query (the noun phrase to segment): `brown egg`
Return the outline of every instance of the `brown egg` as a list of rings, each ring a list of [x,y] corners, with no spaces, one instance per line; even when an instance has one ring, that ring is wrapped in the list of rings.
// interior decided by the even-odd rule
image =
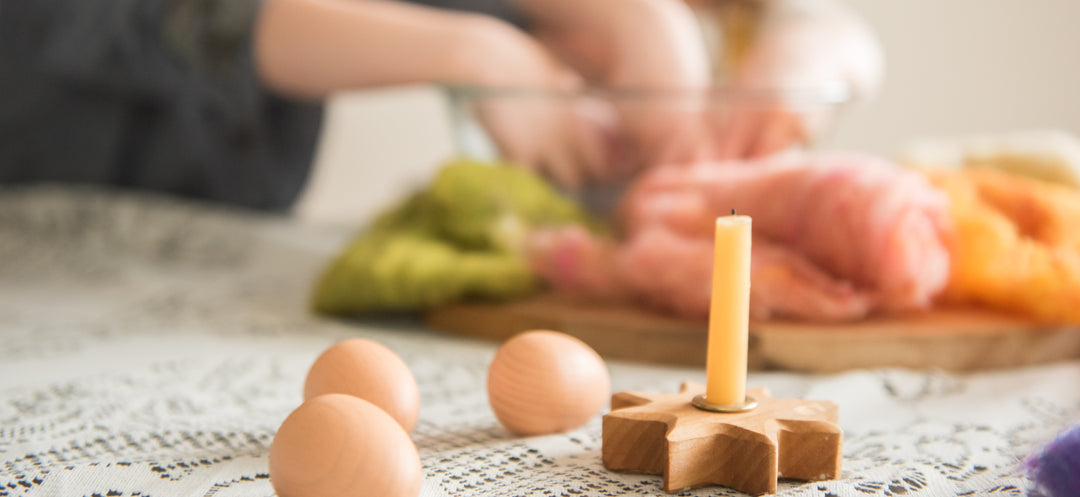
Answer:
[[[371,403],[349,395],[331,394],[316,397],[302,404],[285,419],[272,441],[269,458],[270,480],[279,497],[417,497],[422,481],[422,466],[416,448],[403,428],[393,418]]]
[[[489,368],[487,382],[489,401],[498,420],[508,429],[518,435],[535,435],[562,432],[579,427],[601,411],[607,402],[610,391],[610,377],[604,362],[595,351],[579,339],[555,331],[530,331],[514,336],[499,348]]]
[[[358,338],[343,341],[329,348],[318,357],[309,371],[305,382],[304,400],[328,393],[343,393],[364,399],[384,410],[400,424],[407,432],[411,432],[417,421],[419,410],[419,390],[415,379],[404,361],[388,348],[372,340]]]

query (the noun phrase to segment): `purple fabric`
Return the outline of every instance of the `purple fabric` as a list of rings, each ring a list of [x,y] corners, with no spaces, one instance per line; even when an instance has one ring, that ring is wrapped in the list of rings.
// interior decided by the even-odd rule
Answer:
[[[1035,481],[1035,488],[1032,495],[1046,497],[1071,497],[1080,496],[1080,423],[1070,427],[1061,433],[1038,453],[1031,456],[1024,462],[1024,467],[1029,477]]]

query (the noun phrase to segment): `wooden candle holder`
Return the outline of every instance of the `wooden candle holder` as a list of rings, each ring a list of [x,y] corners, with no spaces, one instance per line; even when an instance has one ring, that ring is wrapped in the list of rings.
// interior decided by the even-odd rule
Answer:
[[[710,485],[721,485],[756,495],[776,492],[778,477],[812,481],[834,479],[840,476],[842,432],[837,425],[838,409],[833,402],[772,398],[764,387],[747,392],[759,403],[755,409],[737,413],[713,413],[691,406],[692,398],[706,390],[702,384],[684,383],[677,395],[639,392],[620,392],[612,396],[611,412],[603,417],[602,456],[604,467],[615,472],[664,474],[664,490],[669,493]]]

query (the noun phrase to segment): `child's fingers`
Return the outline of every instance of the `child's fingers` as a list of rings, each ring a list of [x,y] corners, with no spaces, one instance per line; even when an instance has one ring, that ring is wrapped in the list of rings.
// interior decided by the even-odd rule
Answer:
[[[796,117],[789,112],[781,109],[771,109],[761,112],[760,117],[757,121],[757,127],[756,134],[750,142],[746,157],[758,157],[772,154],[788,148],[798,142]]]
[[[752,139],[757,122],[757,118],[752,110],[740,108],[731,108],[727,116],[722,117],[722,123],[716,131],[716,135],[713,139],[715,144],[714,149],[718,160],[728,160],[746,158],[749,148],[748,144]]]
[[[582,98],[576,101],[568,116],[571,125],[566,127],[566,142],[575,144],[582,171],[591,183],[601,183],[613,180],[618,174],[617,165],[612,162],[612,155],[609,151],[613,137],[615,122],[614,111],[604,102]]]
[[[542,165],[543,169],[548,176],[560,185],[568,188],[575,189],[581,187],[583,183],[583,177],[582,172],[576,163],[574,152],[569,147],[563,146],[557,146],[548,150],[546,155],[543,160]]]

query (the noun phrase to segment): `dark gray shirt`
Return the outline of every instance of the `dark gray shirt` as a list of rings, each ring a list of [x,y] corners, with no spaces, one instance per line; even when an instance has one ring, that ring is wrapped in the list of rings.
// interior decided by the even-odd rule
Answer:
[[[258,82],[253,63],[251,33],[260,0],[0,0],[0,182],[72,182],[101,183],[154,190],[262,209],[283,209],[290,206],[306,181],[322,113],[319,104],[284,100],[267,92]],[[420,3],[483,10],[497,9],[510,15],[507,2],[496,0],[424,1]]]

